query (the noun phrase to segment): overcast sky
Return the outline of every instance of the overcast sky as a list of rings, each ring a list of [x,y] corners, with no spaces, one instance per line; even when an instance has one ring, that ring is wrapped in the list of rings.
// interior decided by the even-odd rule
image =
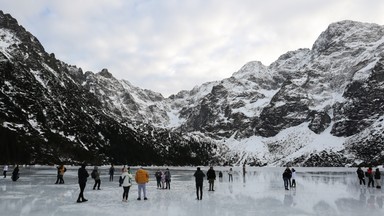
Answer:
[[[166,96],[177,93],[181,90],[189,90],[200,84],[229,77],[247,62],[258,60],[267,66],[284,53],[301,48],[310,48],[317,38],[331,23],[343,20],[350,20],[373,23],[384,25],[384,0],[205,0],[0,0],[0,10],[11,15],[30,32],[38,38],[48,53],[54,53],[58,59],[87,71],[98,72],[106,67],[116,78],[127,80],[136,86],[159,92]]]

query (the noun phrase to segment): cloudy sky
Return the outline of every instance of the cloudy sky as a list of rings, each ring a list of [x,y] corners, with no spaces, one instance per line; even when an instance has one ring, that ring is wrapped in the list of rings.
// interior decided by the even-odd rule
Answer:
[[[16,18],[18,22],[39,39],[48,53],[55,53],[57,58],[69,64],[79,66],[85,71],[99,72],[106,67],[116,78],[130,81],[133,85],[159,92],[166,96],[176,93],[181,90],[189,90],[200,84],[229,77],[247,62],[257,60],[268,66],[285,52],[303,48],[310,48],[319,35],[331,23],[347,19],[384,25],[384,1],[379,0],[232,0],[66,0],[0,0],[0,9]]]

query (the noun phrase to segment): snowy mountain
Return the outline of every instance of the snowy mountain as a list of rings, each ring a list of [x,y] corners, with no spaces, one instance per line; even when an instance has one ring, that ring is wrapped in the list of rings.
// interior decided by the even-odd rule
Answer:
[[[140,118],[129,118],[135,113],[141,113],[142,106],[134,101],[139,99],[150,104],[162,99],[161,95],[133,87],[128,82],[115,80],[106,70],[96,74],[89,72],[83,73],[81,69],[64,63],[56,59],[53,54],[46,53],[38,40],[21,26],[10,15],[6,15],[0,12],[0,111],[0,163],[78,163],[83,161],[94,164],[110,163],[123,164],[171,164],[179,165],[202,164],[208,163],[213,145],[204,141],[182,136],[178,133],[152,127],[144,122],[136,123]],[[114,92],[107,91],[115,85]]]
[[[100,163],[109,161],[122,162],[128,158],[130,163],[218,164],[282,165],[291,164],[305,166],[338,166],[362,164],[384,164],[383,120],[384,116],[384,67],[384,27],[379,25],[348,21],[343,21],[331,24],[318,38],[311,49],[300,49],[286,53],[268,66],[256,61],[247,63],[230,77],[220,81],[208,82],[189,91],[182,91],[167,98],[158,93],[133,86],[128,81],[116,79],[106,68],[97,73],[87,72],[57,60],[53,54],[47,54],[41,44],[9,15],[0,12],[0,67],[1,77],[0,110],[0,136],[9,141],[0,148],[8,149],[1,158],[12,159],[4,155],[15,155],[25,148],[29,149],[22,158],[27,157],[27,161],[39,162],[42,157],[46,161],[65,161],[95,160],[96,154]],[[61,150],[66,153],[61,157]],[[138,155],[144,155],[142,160]]]

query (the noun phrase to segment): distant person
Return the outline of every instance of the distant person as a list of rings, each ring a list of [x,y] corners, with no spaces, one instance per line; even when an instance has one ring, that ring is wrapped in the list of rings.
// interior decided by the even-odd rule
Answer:
[[[121,176],[123,179],[123,185],[122,183],[123,189],[123,200],[121,201],[126,202],[128,201],[128,196],[130,188],[132,184],[131,183],[132,178],[133,178],[132,174],[128,173],[128,169],[124,168],[123,172]]]
[[[209,170],[207,172],[207,177],[209,184],[209,191],[214,191],[214,182],[216,178],[216,175],[214,170],[212,166],[211,166]]]
[[[137,200],[141,200],[141,191],[143,191],[144,200],[147,200],[146,191],[146,185],[149,181],[149,176],[148,172],[141,167],[136,171],[135,180],[137,182],[138,186],[138,196]]]
[[[194,174],[196,186],[196,190],[197,200],[202,200],[203,192],[203,183],[205,175],[200,169],[200,167],[197,167],[197,169],[195,173]]]
[[[57,179],[55,183],[56,184],[58,184],[60,181],[60,173],[59,166],[56,167],[57,171]]]
[[[65,171],[66,173],[66,167],[65,169],[64,165],[61,165],[57,167],[58,172],[57,175],[57,182],[56,180],[55,184],[64,184],[64,180],[63,178]]]
[[[289,188],[288,188],[290,185],[290,180],[292,173],[290,169],[289,168],[288,166],[284,171],[283,176],[285,190],[289,190]]]
[[[247,175],[246,174],[246,160],[243,164],[243,176]]]
[[[94,168],[91,174],[91,176],[95,181],[93,188],[93,190],[95,190],[97,186],[97,190],[100,190],[101,181],[100,177],[100,173],[97,166],[94,166]]]
[[[78,170],[78,181],[80,189],[80,192],[77,200],[77,204],[78,203],[89,201],[86,199],[85,200],[83,193],[86,186],[87,179],[89,176],[89,175],[86,169],[85,170],[86,165],[84,164],[82,164],[80,168]]]
[[[291,173],[292,179],[290,187],[295,188],[296,188],[296,170],[293,168],[292,167]]]
[[[167,168],[164,174],[165,176],[166,189],[170,189],[171,175],[171,174],[168,168]]]
[[[6,177],[6,175],[8,171],[8,165],[4,165],[3,170],[3,175],[5,179]]]
[[[223,175],[222,171],[219,171],[219,181],[222,182],[223,176]]]
[[[161,184],[162,172],[161,173],[160,169],[158,169],[155,174],[155,176],[157,183],[157,188],[160,189],[161,188]]]
[[[376,167],[376,170],[374,174],[374,178],[376,183],[376,188],[380,189],[381,187],[381,174],[378,167],[377,169]]]
[[[366,175],[368,178],[368,186],[369,188],[371,184],[373,188],[374,187],[373,172],[372,167],[369,167],[366,173]]]
[[[113,180],[115,169],[113,164],[111,164],[111,167],[109,169],[109,181],[113,181]]]
[[[363,185],[361,184],[365,185],[365,181],[364,172],[361,168],[362,167],[358,167],[357,171],[356,171],[359,181],[360,185]]]
[[[13,181],[17,181],[19,178],[19,165],[16,165],[16,166],[13,171],[12,174],[12,179]]]
[[[165,180],[166,182],[165,177],[165,172],[161,172],[161,188],[164,189],[165,189]]]
[[[231,167],[228,172],[229,182],[233,182],[233,171]]]

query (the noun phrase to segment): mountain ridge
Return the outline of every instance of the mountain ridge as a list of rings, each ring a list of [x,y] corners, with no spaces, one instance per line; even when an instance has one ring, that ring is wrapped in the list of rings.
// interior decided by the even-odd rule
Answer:
[[[352,21],[343,21],[331,24],[318,38],[311,49],[300,49],[285,53],[267,67],[258,61],[250,61],[228,78],[205,83],[190,90],[184,90],[165,98],[159,93],[133,86],[129,81],[116,79],[106,68],[96,73],[84,72],[80,69],[55,59],[54,54],[46,54],[38,40],[26,32],[12,17],[0,12],[0,33],[3,43],[0,47],[0,66],[2,73],[0,109],[4,112],[0,119],[2,124],[0,136],[7,137],[14,134],[28,140],[30,151],[35,152],[29,133],[34,133],[34,139],[38,139],[41,146],[48,149],[51,161],[63,161],[50,146],[54,139],[46,136],[60,137],[62,148],[68,149],[68,153],[79,151],[93,160],[104,163],[109,161],[122,162],[121,151],[134,158],[130,161],[137,163],[170,164],[173,153],[179,156],[175,164],[182,163],[183,157],[191,164],[241,164],[260,165],[337,166],[384,163],[382,125],[384,111],[383,84],[384,26]],[[28,91],[36,94],[26,93],[16,78],[29,77],[28,86],[33,86]],[[35,103],[40,98],[49,98],[54,95],[45,105]],[[15,103],[15,95],[31,103]],[[10,145],[23,146],[25,141],[14,140]],[[65,160],[80,161],[78,156],[66,156]],[[83,128],[72,116],[85,120]],[[136,155],[139,151],[147,158],[141,161]],[[49,117],[49,106],[54,107],[53,117]],[[72,129],[63,126],[70,121]],[[134,142],[134,153],[128,150]],[[28,122],[28,128],[18,122]],[[103,160],[95,160],[95,154]],[[114,127],[113,133],[107,133]]]

